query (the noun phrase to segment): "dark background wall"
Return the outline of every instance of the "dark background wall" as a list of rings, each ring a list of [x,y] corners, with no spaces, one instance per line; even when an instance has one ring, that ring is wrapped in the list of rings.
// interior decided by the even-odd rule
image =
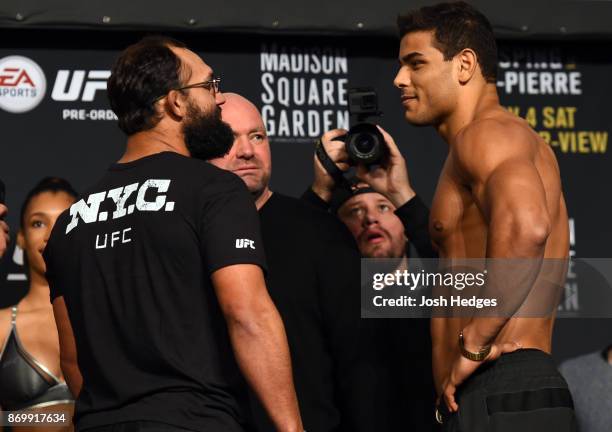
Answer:
[[[383,116],[379,123],[394,136],[407,160],[413,184],[425,200],[430,203],[447,146],[430,128],[415,128],[404,122],[398,93],[391,83],[397,70],[397,38],[383,35],[311,36],[231,33],[172,33],[199,53],[222,79],[222,90],[242,93],[262,109],[270,132],[273,158],[272,190],[298,196],[312,181],[313,140],[327,129],[347,124],[346,91],[350,85],[376,87]],[[142,36],[143,32],[70,30],[5,30],[0,55],[0,126],[1,130],[0,175],[7,187],[7,203],[11,210],[8,221],[16,232],[19,209],[26,192],[42,177],[50,175],[66,177],[79,190],[96,181],[106,167],[121,156],[125,139],[116,126],[105,95],[105,80],[116,53]],[[608,198],[612,175],[608,138],[610,131],[612,84],[611,42],[605,40],[569,41],[500,40],[498,88],[502,103],[524,118],[549,141],[559,160],[572,228],[572,253],[578,257],[608,257],[612,236],[612,208]],[[601,348],[612,341],[612,319],[558,319],[554,341],[554,354],[558,360]],[[24,294],[27,286],[20,256],[10,251],[2,265],[7,275],[0,293],[0,306],[12,305]],[[18,89],[36,90],[41,102],[22,113],[8,112],[18,106],[34,105],[30,96],[19,96]],[[573,294],[587,289],[576,276],[568,279],[567,291]],[[579,302],[573,302],[560,312],[563,317],[580,310]],[[39,65],[46,82],[45,90],[34,65]],[[11,61],[10,56],[26,57]],[[32,83],[21,74],[24,70]]]

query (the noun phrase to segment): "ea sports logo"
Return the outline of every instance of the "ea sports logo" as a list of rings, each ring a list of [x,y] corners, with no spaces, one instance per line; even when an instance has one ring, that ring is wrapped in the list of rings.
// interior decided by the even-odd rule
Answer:
[[[35,62],[28,58],[20,56],[9,56],[0,59],[0,108],[11,113],[23,113],[31,110],[38,106],[44,97],[46,89],[46,79],[43,71]]]

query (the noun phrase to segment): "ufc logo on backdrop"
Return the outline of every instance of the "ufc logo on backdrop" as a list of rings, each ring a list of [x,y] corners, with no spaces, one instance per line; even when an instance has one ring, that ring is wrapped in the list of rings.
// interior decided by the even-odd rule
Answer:
[[[59,70],[54,84],[51,97],[56,101],[75,101],[79,99],[84,102],[90,102],[94,100],[97,91],[102,90],[106,91],[107,85],[107,80],[111,74],[110,70],[90,70],[87,74],[87,81],[85,78],[86,70],[76,70],[72,71],[72,78],[70,70]]]
[[[255,249],[254,242],[253,240],[247,239],[236,239],[236,248],[239,249],[250,247],[251,249]]]

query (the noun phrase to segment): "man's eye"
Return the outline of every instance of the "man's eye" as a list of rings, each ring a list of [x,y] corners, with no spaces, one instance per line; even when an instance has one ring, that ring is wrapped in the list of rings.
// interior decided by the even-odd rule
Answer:
[[[252,136],[252,139],[256,141],[263,141],[265,138],[266,137],[262,134],[257,134]]]
[[[363,210],[362,209],[357,207],[350,210],[350,214],[353,216],[360,216],[363,212]]]
[[[422,61],[414,60],[416,61],[412,61],[410,64],[413,69],[415,69],[423,65],[423,63]]]
[[[386,212],[390,210],[390,207],[389,206],[385,204],[381,204],[379,207],[380,211],[382,212]]]
[[[34,220],[33,222],[32,220],[31,226],[34,228],[39,228],[43,226],[45,224],[42,221],[38,220]]]

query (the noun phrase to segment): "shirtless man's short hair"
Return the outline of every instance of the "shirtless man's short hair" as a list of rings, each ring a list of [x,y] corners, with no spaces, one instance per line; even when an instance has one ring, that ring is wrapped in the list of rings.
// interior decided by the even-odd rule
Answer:
[[[492,27],[482,14],[466,3],[458,2],[425,7],[400,17],[398,22],[401,38],[399,53],[400,67],[393,84],[400,90],[406,120],[413,125],[434,127],[447,144],[449,151],[441,173],[432,205],[429,222],[430,235],[442,259],[458,260],[471,258],[502,259],[521,258],[537,264],[532,270],[539,277],[544,259],[558,259],[563,262],[568,256],[568,220],[557,161],[551,148],[521,119],[510,113],[500,105],[495,83],[496,49]],[[491,318],[432,318],[432,334],[434,379],[439,398],[437,417],[446,430],[461,431],[495,430],[499,431],[574,430],[575,424],[571,396],[550,355],[554,313],[537,318],[508,318],[513,315]],[[403,187],[396,174],[404,161],[399,155],[383,170],[399,196]],[[369,173],[361,169],[361,178],[376,188],[376,178],[382,176],[378,168]],[[396,146],[391,137],[384,133],[387,144],[393,150]]]

